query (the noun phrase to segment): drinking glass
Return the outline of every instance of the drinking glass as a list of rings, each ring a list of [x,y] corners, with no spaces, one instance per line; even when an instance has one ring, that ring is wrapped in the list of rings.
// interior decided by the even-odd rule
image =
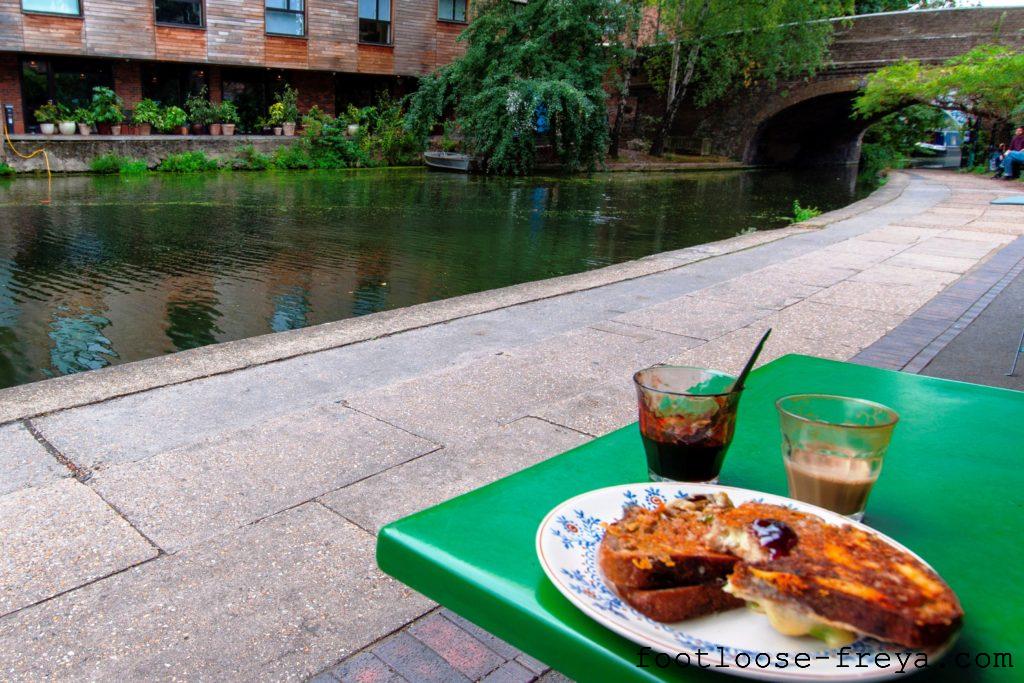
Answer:
[[[740,393],[732,390],[737,378],[714,370],[694,367],[661,365],[639,371],[633,376],[638,398],[640,431],[646,454],[649,476],[652,481],[676,481],[716,483],[725,455],[733,436]]]
[[[869,495],[882,469],[883,460],[899,417],[895,411],[884,405],[866,400],[820,394],[803,394],[783,397],[776,402],[783,439],[782,450],[791,497],[829,509],[858,521],[862,519]]]

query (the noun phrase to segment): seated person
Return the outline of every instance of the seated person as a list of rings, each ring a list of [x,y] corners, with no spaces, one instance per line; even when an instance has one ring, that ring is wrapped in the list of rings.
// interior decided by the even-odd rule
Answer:
[[[1010,143],[1009,149],[1006,154],[1003,160],[1002,176],[1006,181],[1015,178],[1014,174],[1015,166],[1024,166],[1024,126],[1018,126],[1015,131],[1015,134]]]

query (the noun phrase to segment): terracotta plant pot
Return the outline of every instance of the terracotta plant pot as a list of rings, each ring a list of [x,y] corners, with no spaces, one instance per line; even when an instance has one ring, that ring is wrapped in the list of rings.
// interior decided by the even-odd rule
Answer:
[[[152,134],[152,128],[151,124],[147,123],[138,123],[133,126],[134,130],[137,135],[147,136]]]
[[[78,123],[78,132],[82,135],[91,135],[92,131],[91,124],[82,123]]]
[[[222,131],[223,135],[228,136],[233,136],[235,133],[235,128],[236,124],[230,124],[226,123],[222,125]]]
[[[76,122],[64,121],[57,124],[61,135],[74,135],[77,128]]]
[[[296,124],[293,122],[287,122],[282,124],[283,132],[284,136],[294,136],[295,134]]]
[[[96,126],[98,134],[103,135],[110,135],[112,127],[110,123],[97,123]]]
[[[222,133],[222,124],[218,123],[214,123],[209,125],[209,134],[212,136],[220,136]]]
[[[54,123],[39,123],[40,128],[40,132],[45,135],[54,135],[56,127]]]
[[[123,126],[119,124],[112,124],[110,127],[110,134],[113,135],[118,136],[122,134],[122,130]]]
[[[281,136],[283,133],[283,128],[281,127],[273,127],[273,132],[275,136]]]
[[[181,126],[178,130],[178,134],[182,136],[186,136],[189,135],[189,127],[187,126]]]

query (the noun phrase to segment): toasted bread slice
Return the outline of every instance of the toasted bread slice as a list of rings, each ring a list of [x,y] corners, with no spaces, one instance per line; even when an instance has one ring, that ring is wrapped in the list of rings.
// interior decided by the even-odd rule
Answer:
[[[719,612],[743,606],[744,601],[723,591],[725,580],[720,578],[704,584],[655,589],[621,589],[620,594],[623,599],[639,612],[656,621],[663,622],[675,622]]]
[[[627,508],[622,519],[608,526],[598,554],[599,564],[606,577],[620,589],[653,589],[705,583],[726,575],[738,559],[733,556],[711,550],[703,539],[716,515],[733,507],[725,493],[675,500],[651,510],[636,506]]]
[[[813,515],[778,506],[759,503],[747,503],[717,515],[706,538],[709,545],[721,552],[732,553],[745,560],[735,566],[726,589],[735,596],[758,603],[779,630],[790,635],[813,632],[816,625],[844,629],[912,648],[929,648],[946,642],[958,629],[964,616],[956,595],[938,575],[914,557],[889,545],[878,537],[850,525],[832,525]]]

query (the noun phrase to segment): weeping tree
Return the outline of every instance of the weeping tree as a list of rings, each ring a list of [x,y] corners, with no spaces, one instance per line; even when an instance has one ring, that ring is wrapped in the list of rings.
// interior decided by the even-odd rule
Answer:
[[[474,3],[474,19],[460,38],[468,44],[464,56],[421,80],[419,89],[411,98],[406,125],[425,138],[436,125],[450,115],[454,117],[463,136],[467,150],[484,161],[487,172],[506,174],[527,174],[534,166],[537,154],[537,131],[544,130],[560,162],[569,170],[592,169],[603,160],[608,143],[607,96],[602,82],[621,49],[619,38],[624,28],[625,9],[618,0],[532,0],[525,4],[503,0],[479,0]]]
[[[652,136],[651,153],[656,156],[663,153],[666,140],[683,101],[690,96],[698,106],[705,106],[735,91],[761,82],[773,86],[777,80],[813,74],[826,61],[834,24],[826,19],[849,14],[853,8],[852,0],[763,0],[759,2],[740,2],[736,0],[652,0],[658,19],[658,31],[648,52],[646,67],[652,85],[664,95],[665,104]]]
[[[979,125],[982,117],[992,121],[994,131],[999,124],[1011,124],[1015,118],[1024,119],[1024,52],[996,44],[979,46],[941,64],[923,64],[917,61],[906,61],[883,68],[868,77],[866,84],[854,103],[855,115],[866,118],[887,114],[912,105],[926,104],[965,112],[972,121],[972,144],[968,161],[972,160],[980,151]]]

